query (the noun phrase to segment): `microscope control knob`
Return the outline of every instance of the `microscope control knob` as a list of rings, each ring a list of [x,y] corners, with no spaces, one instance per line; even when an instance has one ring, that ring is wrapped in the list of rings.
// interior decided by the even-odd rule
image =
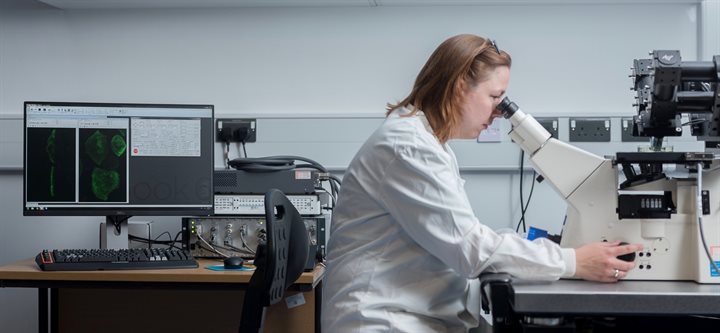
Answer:
[[[629,262],[633,262],[634,261],[636,257],[636,253],[634,252],[626,254],[618,256],[617,257],[618,259]],[[626,242],[620,242],[620,246],[629,244]]]

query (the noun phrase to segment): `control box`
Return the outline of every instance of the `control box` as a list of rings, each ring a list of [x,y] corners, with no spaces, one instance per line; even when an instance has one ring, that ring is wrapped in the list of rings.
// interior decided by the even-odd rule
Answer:
[[[236,194],[224,195],[216,194],[214,197],[214,215],[265,215],[264,195],[244,195]],[[308,215],[313,216],[322,214],[321,205],[321,201],[318,195],[315,194],[311,195],[288,195],[287,197],[301,215]]]
[[[188,217],[182,219],[182,230],[187,233],[183,237],[183,248],[189,249],[192,255],[197,258],[214,258],[219,259],[228,256],[238,256],[253,260],[259,241],[266,241],[265,216],[244,216],[220,217],[214,216],[212,217]],[[326,216],[321,215],[312,217],[302,217],[308,232],[309,245],[311,256],[318,261],[324,261],[326,246]]]

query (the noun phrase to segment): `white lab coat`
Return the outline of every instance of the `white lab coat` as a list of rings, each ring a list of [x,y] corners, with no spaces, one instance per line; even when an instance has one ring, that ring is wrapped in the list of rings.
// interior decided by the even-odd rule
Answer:
[[[359,150],[344,176],[338,203],[333,215],[322,307],[322,329],[324,333],[377,332],[465,332],[479,323],[480,300],[478,275],[484,271],[504,271],[521,278],[551,280],[575,275],[575,254],[573,249],[564,249],[545,239],[530,242],[513,234],[498,234],[478,221],[473,212],[464,189],[455,155],[447,144],[440,145],[423,113],[408,117],[398,116],[409,113],[406,108],[392,113]]]

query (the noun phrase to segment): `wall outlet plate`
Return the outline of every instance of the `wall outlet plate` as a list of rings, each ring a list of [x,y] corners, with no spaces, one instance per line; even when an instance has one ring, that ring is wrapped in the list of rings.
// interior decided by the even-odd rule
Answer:
[[[255,119],[217,119],[216,125],[216,141],[221,142],[256,142],[257,120]]]
[[[632,135],[633,129],[633,117],[622,117],[620,125],[621,135],[621,142],[649,142],[649,137],[637,137]]]
[[[574,142],[610,142],[611,124],[610,118],[569,118],[569,141]]]
[[[535,119],[550,133],[553,138],[558,139],[559,139],[559,121],[557,117],[539,117]]]

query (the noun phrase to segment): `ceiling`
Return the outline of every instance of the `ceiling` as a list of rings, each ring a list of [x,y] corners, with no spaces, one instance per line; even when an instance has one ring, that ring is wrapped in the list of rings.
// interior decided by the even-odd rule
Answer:
[[[25,2],[41,2],[60,9],[130,9],[159,8],[210,8],[233,7],[301,7],[324,6],[358,6],[363,7],[386,6],[452,5],[518,5],[541,4],[636,4],[640,3],[655,4],[664,3],[668,4],[677,3],[683,4],[703,2],[699,0],[559,0],[431,0],[25,0]],[[13,2],[20,2],[20,0],[9,0]]]

